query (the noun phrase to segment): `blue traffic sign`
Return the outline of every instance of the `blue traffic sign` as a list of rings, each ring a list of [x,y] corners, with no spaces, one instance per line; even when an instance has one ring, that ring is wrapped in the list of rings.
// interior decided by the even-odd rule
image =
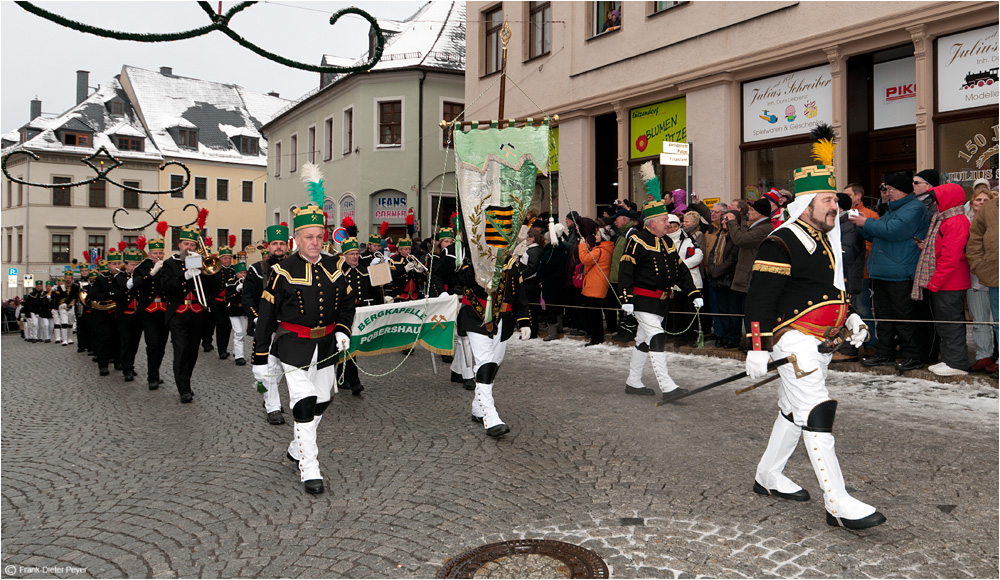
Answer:
[[[17,276],[18,270],[17,268],[9,268],[8,272],[9,274],[9,276]]]

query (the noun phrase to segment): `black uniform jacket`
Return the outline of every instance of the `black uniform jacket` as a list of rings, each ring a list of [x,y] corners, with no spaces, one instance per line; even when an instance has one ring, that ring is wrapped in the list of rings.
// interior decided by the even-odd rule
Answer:
[[[392,274],[393,282],[392,281],[393,288],[392,293],[395,298],[399,300],[413,300],[422,296],[427,284],[428,277],[426,268],[420,271],[413,269],[407,272],[406,265],[411,261],[398,254],[390,258],[389,262]]]
[[[88,298],[92,307],[96,311],[105,312],[114,310],[115,286],[113,278],[110,274],[100,273],[94,280],[88,289]]]
[[[338,348],[335,337],[336,331],[350,336],[358,290],[341,271],[342,259],[321,254],[317,264],[310,264],[297,252],[274,266],[263,293],[255,332],[252,365],[266,364],[269,352],[286,364],[301,367],[310,364],[314,351],[318,346],[317,369],[336,364]],[[281,324],[293,325],[291,329]],[[276,337],[272,345],[272,333]]]
[[[226,303],[226,311],[228,316],[233,317],[245,316],[244,309],[242,305],[243,287],[240,285],[242,281],[238,277],[234,275],[228,282],[225,289]]]
[[[186,269],[184,259],[175,254],[165,260],[159,274],[161,279],[162,291],[167,303],[166,316],[167,323],[174,315],[188,315],[201,313],[206,309],[196,300],[195,280],[185,278]],[[211,301],[211,297],[208,293],[212,283],[213,276],[209,276],[202,271],[201,278],[202,286],[205,291],[206,302]],[[214,276],[219,276],[218,272]]]
[[[750,327],[748,335],[755,350],[770,350],[785,329],[794,328],[823,340],[836,336],[851,310],[848,295],[834,286],[834,257],[826,235],[798,219],[791,227],[774,231],[762,243],[754,263],[746,303],[746,317]],[[759,333],[759,346],[754,334]]]
[[[165,311],[166,305],[162,291],[162,268],[166,266],[164,264],[154,277],[152,273],[155,263],[152,259],[146,258],[136,266],[132,275],[134,283],[133,288],[137,296],[139,309],[146,312]]]
[[[668,312],[670,289],[676,285],[690,298],[702,297],[694,283],[688,268],[681,259],[676,248],[668,237],[658,238],[646,228],[629,237],[621,259],[619,269],[619,295],[621,302],[633,304],[636,311],[652,313],[661,316],[666,316]]]
[[[458,319],[459,334],[475,333],[494,337],[498,322],[503,321],[501,340],[508,340],[516,328],[530,326],[531,318],[516,258],[511,257],[505,265],[492,304],[492,323],[485,323],[488,293],[476,282],[474,268],[470,262],[465,262],[459,270],[457,276],[463,290]]]
[[[284,258],[279,259],[274,256],[269,256],[266,260],[262,260],[250,265],[247,270],[247,274],[244,280],[242,303],[243,310],[251,324],[258,317],[261,298],[264,287],[268,280],[272,267]]]
[[[116,303],[116,315],[133,315],[139,312],[138,305],[138,295],[137,288],[133,280],[133,289],[129,290],[127,286],[128,280],[133,277],[122,268],[113,278],[114,288],[113,296]]]
[[[433,260],[429,257],[427,262],[432,264],[430,279],[430,293],[432,297],[436,297],[446,291],[452,295],[462,295],[462,283],[457,274],[457,269],[456,256],[454,252],[455,245],[451,245],[440,252]]]

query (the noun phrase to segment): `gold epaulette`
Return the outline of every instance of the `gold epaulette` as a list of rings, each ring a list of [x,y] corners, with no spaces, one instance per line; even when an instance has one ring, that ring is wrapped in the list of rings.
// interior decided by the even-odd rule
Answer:
[[[790,276],[791,272],[791,264],[759,260],[754,262],[752,267],[752,271],[757,271],[781,275]]]

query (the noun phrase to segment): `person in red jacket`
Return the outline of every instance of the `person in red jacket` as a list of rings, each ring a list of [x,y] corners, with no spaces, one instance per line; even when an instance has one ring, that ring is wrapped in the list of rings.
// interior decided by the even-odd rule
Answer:
[[[927,368],[939,376],[966,375],[969,368],[966,334],[964,309],[964,297],[971,284],[970,268],[965,253],[965,249],[969,236],[969,222],[964,213],[965,192],[959,184],[949,183],[934,188],[939,212],[931,221],[917,267],[911,298],[920,300],[924,288],[929,291],[936,332],[940,338],[942,362]]]

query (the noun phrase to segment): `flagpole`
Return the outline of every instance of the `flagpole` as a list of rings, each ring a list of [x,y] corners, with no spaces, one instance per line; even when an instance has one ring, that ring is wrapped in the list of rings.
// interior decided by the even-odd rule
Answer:
[[[507,46],[511,36],[511,31],[506,16],[500,31],[500,36],[502,43],[502,55],[500,73],[501,71],[499,94],[499,109],[498,118],[503,120],[504,116],[505,87],[507,56]]]

